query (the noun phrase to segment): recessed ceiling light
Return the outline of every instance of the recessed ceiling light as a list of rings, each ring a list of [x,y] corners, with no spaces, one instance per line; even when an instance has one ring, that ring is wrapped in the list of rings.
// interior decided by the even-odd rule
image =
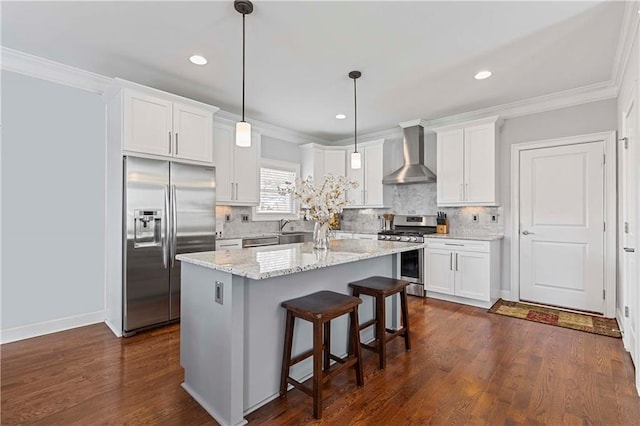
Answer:
[[[344,114],[338,114],[334,117],[337,117],[335,118],[341,120],[346,118],[346,115]]]
[[[491,76],[493,74],[489,71],[479,71],[474,77],[475,79],[480,80],[485,79]]]
[[[189,58],[189,59],[193,64],[200,65],[204,65],[208,63],[207,59],[202,56],[198,55],[194,55]]]

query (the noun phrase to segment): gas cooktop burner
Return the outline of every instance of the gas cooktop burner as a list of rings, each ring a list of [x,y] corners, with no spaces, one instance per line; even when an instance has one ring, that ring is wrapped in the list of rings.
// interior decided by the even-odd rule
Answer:
[[[394,221],[394,229],[390,230],[383,230],[378,233],[378,239],[383,240],[409,242],[424,242],[424,235],[436,233],[436,216],[395,216]]]

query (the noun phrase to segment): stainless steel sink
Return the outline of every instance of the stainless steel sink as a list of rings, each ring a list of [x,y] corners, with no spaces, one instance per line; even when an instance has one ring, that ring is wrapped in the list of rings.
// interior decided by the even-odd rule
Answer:
[[[304,242],[312,240],[312,232],[289,231],[290,232],[284,232],[280,233],[279,238],[279,244],[288,244]]]

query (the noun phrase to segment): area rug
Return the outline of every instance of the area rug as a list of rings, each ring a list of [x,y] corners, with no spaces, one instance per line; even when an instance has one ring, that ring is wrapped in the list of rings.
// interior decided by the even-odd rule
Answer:
[[[499,299],[489,310],[489,312],[498,314],[556,326],[603,335],[611,337],[622,338],[617,321],[614,319],[566,311],[558,309]]]

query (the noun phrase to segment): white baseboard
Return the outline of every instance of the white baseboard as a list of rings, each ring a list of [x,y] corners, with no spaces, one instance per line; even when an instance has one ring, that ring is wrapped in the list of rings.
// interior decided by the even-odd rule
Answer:
[[[628,337],[624,329],[625,323],[624,316],[622,312],[619,308],[616,308],[616,319],[618,323],[622,336],[623,346],[626,351],[629,352],[629,346]]]
[[[104,322],[105,320],[105,310],[48,321],[2,330],[0,332],[0,343],[7,343],[53,333],[87,325]]]
[[[209,405],[203,397],[202,397],[184,381],[181,385],[184,390],[203,408],[207,411],[209,415],[221,425],[225,425],[224,421],[224,417],[219,414],[214,408]],[[243,420],[236,424],[230,426],[240,426],[244,425],[248,423],[244,418]]]
[[[504,300],[511,301],[516,301],[511,299],[511,291],[509,290],[500,290],[500,298]]]
[[[108,328],[113,332],[116,337],[122,337],[123,335],[122,330],[118,330],[108,319],[105,319],[104,321]]]

